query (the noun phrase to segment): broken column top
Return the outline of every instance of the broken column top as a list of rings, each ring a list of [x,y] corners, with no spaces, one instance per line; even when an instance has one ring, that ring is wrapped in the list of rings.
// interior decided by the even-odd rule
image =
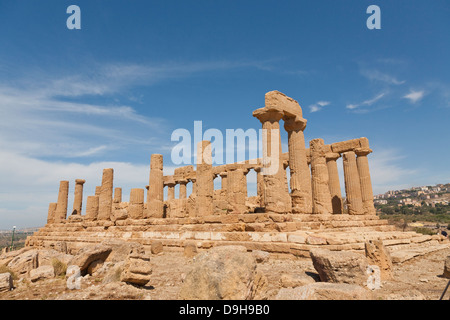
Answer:
[[[270,111],[276,111],[282,114],[283,119],[295,119],[295,121],[306,121],[302,115],[302,110],[298,102],[295,100],[276,90],[266,93],[265,98],[265,107],[258,109],[253,112],[253,116],[257,117],[260,115]]]

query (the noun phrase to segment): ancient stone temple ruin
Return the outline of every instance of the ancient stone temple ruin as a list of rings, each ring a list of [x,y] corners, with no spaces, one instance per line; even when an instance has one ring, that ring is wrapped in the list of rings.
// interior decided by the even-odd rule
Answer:
[[[69,181],[61,181],[57,201],[49,205],[47,224],[27,240],[27,246],[56,247],[62,243],[72,252],[90,243],[98,243],[111,238],[137,242],[149,247],[155,241],[161,242],[166,250],[180,250],[188,244],[194,243],[200,250],[220,245],[243,245],[249,250],[263,250],[275,255],[309,256],[309,250],[314,247],[321,247],[333,250],[363,250],[365,241],[379,239],[393,251],[400,248],[429,245],[435,241],[433,237],[410,232],[400,232],[376,215],[374,206],[368,156],[372,152],[367,137],[327,144],[321,139],[312,139],[306,149],[304,134],[307,122],[297,101],[277,91],[265,94],[265,106],[254,111],[253,115],[261,122],[263,130],[263,158],[216,166],[211,165],[211,149],[209,140],[200,142],[197,147],[197,164],[176,168],[173,175],[163,175],[163,155],[151,154],[149,184],[144,188],[131,189],[129,202],[122,202],[122,189],[113,186],[114,172],[112,168],[104,169],[101,184],[96,188],[95,195],[88,196],[83,216],[83,186],[86,180],[76,179],[73,209],[68,217]],[[257,195],[252,197],[247,196],[247,175],[251,169],[257,173]],[[281,153],[280,119],[288,135],[288,153]],[[345,186],[345,195],[341,194],[341,188],[337,160],[342,157]],[[214,178],[221,176],[221,189],[214,190]],[[187,184],[192,184],[192,193],[187,195]],[[269,174],[263,174],[265,169],[274,171]],[[175,189],[178,185],[178,198],[175,197]],[[286,170],[289,166],[289,182]]]

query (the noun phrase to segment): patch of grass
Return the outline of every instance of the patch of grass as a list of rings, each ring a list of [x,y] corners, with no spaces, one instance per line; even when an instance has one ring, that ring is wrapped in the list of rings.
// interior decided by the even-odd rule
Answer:
[[[54,269],[55,275],[56,276],[65,276],[67,268],[67,265],[61,261],[55,258],[53,258],[52,261],[52,265]]]
[[[434,230],[429,228],[423,227],[417,227],[413,229],[415,230],[414,231],[418,233],[420,233],[426,235],[435,235],[437,232]]]

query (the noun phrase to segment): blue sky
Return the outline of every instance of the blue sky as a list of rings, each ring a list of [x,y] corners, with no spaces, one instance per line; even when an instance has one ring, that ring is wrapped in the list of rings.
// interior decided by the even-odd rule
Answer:
[[[124,200],[132,187],[144,187],[148,182],[150,153],[163,153],[168,174],[173,168],[170,159],[172,131],[178,128],[193,130],[194,121],[202,120],[204,129],[216,128],[224,132],[227,128],[260,129],[260,122],[251,116],[252,111],[264,105],[264,93],[276,89],[299,101],[308,122],[305,139],[323,138],[328,143],[367,136],[374,152],[369,156],[375,193],[412,186],[450,182],[449,158],[450,82],[450,37],[450,4],[443,0],[420,0],[279,1],[48,1],[41,1],[0,1],[0,229],[45,225],[48,203],[56,201],[60,180],[71,180],[71,199],[74,178],[86,178],[85,199],[101,181],[101,169],[109,167],[115,168],[115,185],[123,187]],[[68,30],[66,8],[73,3],[81,8],[81,30]],[[373,3],[381,8],[381,30],[368,30],[366,8]]]

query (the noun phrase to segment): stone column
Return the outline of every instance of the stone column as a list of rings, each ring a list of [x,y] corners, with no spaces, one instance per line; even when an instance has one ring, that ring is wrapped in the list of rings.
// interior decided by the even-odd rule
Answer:
[[[92,221],[97,220],[99,208],[99,196],[88,196],[87,198],[86,211],[85,221]]]
[[[186,179],[182,179],[177,181],[180,187],[179,188],[179,199],[186,199],[187,197],[187,186],[188,180]]]
[[[202,216],[213,215],[213,203],[214,183],[213,181],[214,177],[212,167],[212,162],[211,145],[210,141],[200,141],[197,146],[197,164],[196,177],[197,181],[196,190],[196,216]]]
[[[197,189],[197,185],[196,183],[197,179],[195,178],[190,178],[189,180],[191,181],[192,185],[192,190],[191,194],[194,198],[196,195]]]
[[[227,194],[228,174],[227,170],[222,172],[220,172],[219,175],[221,178],[221,188],[220,192],[221,196],[225,199]]]
[[[332,210],[333,214],[343,214],[343,207],[341,189],[340,185],[338,169],[336,160],[340,158],[340,154],[338,153],[327,152],[325,156],[326,156],[326,161],[328,170],[329,180],[329,186],[331,197],[332,206]]]
[[[314,139],[310,141],[311,165],[311,173],[312,195],[312,212],[315,214],[328,214],[332,213],[331,196],[329,186],[328,168],[327,168],[325,156],[324,143],[323,139]]]
[[[308,165],[306,151],[304,135],[304,130],[306,126],[307,120],[302,118],[289,118],[285,120],[284,128],[288,133],[290,179],[290,184],[292,203],[294,213],[312,213],[312,191],[310,170]]]
[[[101,186],[96,186],[95,191],[95,196],[100,196],[101,190]]]
[[[121,203],[122,201],[122,188],[115,188],[114,191],[114,196],[113,203]]]
[[[355,150],[357,156],[356,160],[360,181],[361,189],[361,193],[363,205],[364,213],[371,215],[375,215],[376,213],[373,200],[373,193],[370,174],[369,165],[367,155],[373,151],[368,148],[359,148]]]
[[[81,215],[82,207],[83,190],[83,186],[85,182],[85,180],[80,179],[76,179],[75,182],[74,200],[72,216],[73,215]]]
[[[263,176],[261,173],[262,168],[260,167],[253,168],[257,174],[257,193],[259,200],[259,205],[260,207],[264,207],[265,191],[264,177]]]
[[[168,194],[167,201],[169,201],[175,199],[175,188],[176,184],[174,180],[172,179],[170,179],[170,180],[166,182],[166,184],[168,188]]]
[[[346,199],[347,204],[348,214],[353,215],[360,215],[364,213],[362,202],[361,188],[360,181],[355,156],[355,152],[351,151],[343,154],[343,163],[345,183]]]
[[[144,189],[136,188],[130,190],[130,200],[128,208],[128,217],[132,219],[143,219],[144,217]]]
[[[60,185],[59,190],[57,205],[55,212],[55,219],[56,221],[65,220],[67,216],[68,203],[69,181],[60,181]]]
[[[247,192],[247,186],[246,175],[248,171],[238,167],[236,168],[228,169],[227,186],[227,194],[226,199],[228,203],[228,206],[232,213],[238,214],[242,214],[248,212],[246,204]]]
[[[149,190],[149,194],[147,202],[147,217],[162,218],[164,214],[164,193],[163,170],[163,156],[159,154],[152,154],[151,157],[150,169]]]
[[[103,220],[107,221],[111,219],[112,208],[113,192],[113,179],[114,171],[111,167],[103,170],[102,182],[101,189],[99,197],[99,210],[97,220]]]
[[[57,203],[50,203],[49,206],[48,213],[47,224],[50,224],[54,222],[55,216],[55,212],[57,207]]]
[[[262,171],[264,182],[265,193],[264,200],[264,204],[266,212],[283,213],[290,213],[292,210],[292,205],[291,198],[285,187],[285,172],[283,166],[281,142],[280,129],[279,120],[284,116],[281,112],[274,110],[268,110],[258,109],[253,112],[253,116],[259,119],[262,124],[263,134],[262,144],[263,150],[263,167]]]

